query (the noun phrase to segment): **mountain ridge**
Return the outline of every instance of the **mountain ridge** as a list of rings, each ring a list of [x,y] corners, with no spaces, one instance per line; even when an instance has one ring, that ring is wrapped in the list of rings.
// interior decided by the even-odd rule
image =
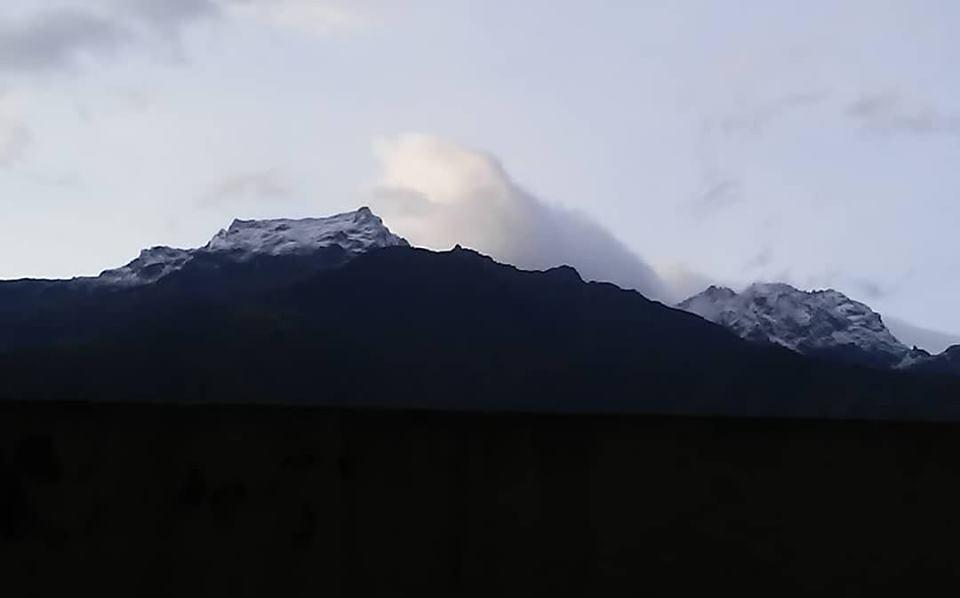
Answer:
[[[786,349],[752,344],[715,324],[608,283],[584,282],[570,267],[526,272],[464,248],[441,252],[405,247],[386,247],[307,272],[311,262],[281,255],[264,264],[268,271],[288,266],[293,274],[261,287],[262,268],[237,264],[231,269],[194,272],[193,264],[153,284],[112,294],[121,302],[79,310],[93,322],[94,333],[0,354],[0,396],[27,400],[56,399],[205,403],[266,403],[459,410],[585,413],[652,413],[835,418],[960,419],[959,382],[952,378],[908,375],[810,359]],[[241,290],[197,298],[192,285],[194,275]],[[138,317],[117,325],[117,311],[130,303]]]
[[[929,362],[943,361],[947,355],[933,355],[916,347],[909,347],[898,339],[885,324],[881,315],[866,305],[832,289],[804,291],[785,283],[771,283],[757,282],[738,293],[726,287],[713,286],[679,303],[677,307],[699,315],[710,321],[724,326],[742,338],[755,342],[782,346],[799,353],[883,368],[912,369]]]
[[[364,206],[356,210],[319,218],[247,220],[235,219],[228,228],[220,230],[206,245],[193,249],[181,249],[164,246],[158,246],[143,250],[137,258],[122,267],[106,270],[98,276],[73,279],[74,284],[88,284],[121,287],[127,287],[151,284],[179,269],[199,255],[211,255],[239,262],[249,261],[257,256],[308,255],[320,249],[337,245],[353,256],[373,248],[392,246],[410,246],[406,240],[391,232],[368,207]]]
[[[909,373],[866,368],[828,354],[808,358],[782,345],[750,343],[722,326],[609,283],[585,282],[573,268],[563,266],[542,271],[525,271],[459,246],[441,253],[412,247],[389,232],[375,216],[358,211],[341,217],[370,223],[366,236],[330,229],[292,246],[286,243],[284,221],[231,226],[245,238],[221,251],[196,250],[174,268],[163,260],[184,258],[175,250],[148,250],[142,257],[145,285],[78,284],[74,281],[20,281],[0,284],[0,397],[18,399],[208,402],[269,402],[466,410],[668,413],[796,417],[931,418],[960,419],[959,381],[934,370]],[[868,330],[876,323],[871,314],[856,308]],[[717,297],[730,297],[731,290],[713,289]],[[835,294],[822,294],[824,300],[841,301]]]

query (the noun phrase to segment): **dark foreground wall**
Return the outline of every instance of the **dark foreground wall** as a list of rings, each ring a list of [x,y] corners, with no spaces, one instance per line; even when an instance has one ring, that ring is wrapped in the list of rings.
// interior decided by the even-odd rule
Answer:
[[[17,596],[96,587],[102,595],[355,596],[605,596],[699,589],[718,596],[727,587],[763,588],[782,593],[828,590],[846,595],[935,587],[955,591],[960,568],[960,426],[946,425],[625,417],[490,415],[239,407],[4,406],[0,410],[0,593]]]

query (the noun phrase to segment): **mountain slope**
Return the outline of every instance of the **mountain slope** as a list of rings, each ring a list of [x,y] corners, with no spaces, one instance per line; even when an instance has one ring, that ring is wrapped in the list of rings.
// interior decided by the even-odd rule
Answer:
[[[228,262],[242,263],[267,256],[308,256],[320,250],[336,246],[353,256],[372,249],[393,246],[408,246],[407,241],[389,231],[378,217],[365,206],[355,211],[322,218],[257,220],[235,220],[228,229],[222,230],[203,247],[191,250],[157,247],[144,250],[139,257],[123,267],[105,271],[95,279],[76,279],[75,283],[114,286],[136,286],[155,282],[198,258],[207,259],[218,258]]]
[[[406,241],[390,232],[367,207],[325,218],[295,220],[235,221],[229,229],[221,231],[204,247],[189,250],[159,247],[144,250],[139,257],[123,267],[106,271],[97,277],[66,280],[25,280],[0,282],[0,351],[63,342],[79,342],[129,327],[144,319],[172,313],[189,303],[236,301],[240,296],[256,295],[344,263],[366,251],[391,246],[409,246]]]
[[[0,357],[0,396],[15,398],[181,401],[270,402],[460,409],[589,412],[648,412],[835,417],[960,417],[957,383],[953,380],[918,377],[809,360],[785,349],[748,343],[716,325],[608,284],[584,282],[570,267],[540,272],[520,271],[465,249],[439,253],[398,246],[371,251],[336,266],[293,278],[261,292],[169,305],[190,267],[136,291],[143,305],[167,305],[130,325],[78,341],[16,351]],[[237,288],[259,285],[256,268],[231,271],[229,283]]]
[[[881,316],[862,303],[853,300],[834,290],[805,292],[783,283],[755,283],[739,294],[727,288],[713,287],[680,303],[679,307],[726,327],[747,340],[782,346],[803,354],[824,357],[879,367],[906,367],[929,356],[924,352],[912,350],[892,335],[883,322]]]

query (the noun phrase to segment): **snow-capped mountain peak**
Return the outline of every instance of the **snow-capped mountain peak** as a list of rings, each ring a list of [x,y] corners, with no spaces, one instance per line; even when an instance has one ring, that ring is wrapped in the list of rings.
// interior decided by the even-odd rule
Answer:
[[[235,220],[229,228],[220,231],[205,246],[195,249],[179,249],[168,247],[156,247],[142,251],[139,257],[123,267],[105,271],[99,277],[92,279],[79,279],[79,282],[110,286],[131,287],[152,283],[180,269],[202,253],[235,262],[243,262],[258,256],[309,255],[324,248],[338,246],[353,256],[372,249],[394,246],[409,246],[407,241],[391,232],[369,208],[363,207],[355,211],[322,218],[251,220]]]
[[[784,283],[756,283],[737,293],[728,288],[713,287],[680,303],[679,307],[726,327],[747,340],[780,345],[800,353],[813,354],[846,352],[855,359],[885,366],[898,366],[911,356],[910,349],[893,336],[883,323],[881,316],[864,304],[853,300],[836,290],[803,291]]]
[[[104,271],[96,280],[102,284],[116,286],[134,286],[152,283],[181,268],[192,258],[192,251],[161,246],[142,250],[139,257],[122,267]]]
[[[350,253],[357,254],[373,248],[409,245],[405,240],[389,231],[367,206],[355,211],[324,218],[258,220],[235,220],[228,229],[222,230],[204,247],[204,251],[221,254],[229,254],[241,260],[257,255],[307,254],[320,248],[338,245]]]

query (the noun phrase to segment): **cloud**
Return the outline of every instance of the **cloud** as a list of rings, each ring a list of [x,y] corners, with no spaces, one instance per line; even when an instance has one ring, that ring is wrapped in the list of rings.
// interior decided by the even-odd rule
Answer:
[[[951,334],[932,330],[916,326],[898,318],[883,316],[883,321],[894,336],[908,346],[916,346],[935,354],[943,351],[952,345],[960,345],[960,335]]]
[[[582,214],[545,203],[519,186],[493,156],[433,136],[410,134],[377,142],[374,147],[383,165],[382,177],[371,203],[393,229],[416,245],[437,249],[447,249],[457,244],[468,246],[501,261],[529,269],[544,269],[561,265],[573,265],[585,279],[612,282],[622,287],[635,289],[652,298],[670,300],[674,298],[653,269],[598,224]]]
[[[859,300],[871,303],[887,299],[904,288],[905,274],[901,274],[899,279],[892,278],[882,281],[873,280],[860,275],[834,269],[799,277],[791,277],[785,280],[798,288],[815,289],[833,288]],[[892,276],[894,272],[890,271],[887,276]]]
[[[219,5],[228,13],[241,18],[251,18],[272,26],[296,30],[306,33],[323,35],[335,32],[352,31],[364,29],[373,22],[372,10],[362,2],[355,0],[351,2],[332,0],[219,0]]]
[[[338,0],[110,0],[106,3],[94,4],[95,10],[78,3],[84,8],[58,8],[17,20],[6,18],[0,20],[0,71],[15,72],[55,71],[71,67],[79,59],[92,56],[101,57],[113,54],[119,49],[142,41],[147,33],[157,33],[166,38],[175,38],[189,25],[203,19],[230,17],[250,17],[268,25],[324,34],[329,32],[361,29],[373,22],[373,10],[368,2],[349,2]]]
[[[31,130],[20,117],[12,99],[0,94],[0,167],[8,167],[19,161],[32,143],[33,137]]]
[[[0,70],[15,71],[55,70],[70,67],[80,57],[109,55],[121,47],[138,41],[138,34],[146,29],[171,37],[177,36],[185,27],[201,19],[230,17],[252,17],[265,24],[317,33],[360,29],[373,22],[372,8],[361,3],[330,0],[112,0],[105,10],[65,8],[38,13],[26,19],[0,21]]]
[[[892,132],[934,135],[945,135],[956,136],[960,135],[960,114],[949,114],[932,105],[911,101],[896,93],[885,92],[864,95],[847,106],[846,114],[867,128],[879,132]]]
[[[22,157],[26,150],[31,144],[33,139],[31,131],[23,123],[8,123],[0,120],[0,167],[6,167],[16,162]]]
[[[217,184],[204,198],[204,203],[211,204],[218,204],[227,202],[272,200],[288,197],[292,192],[292,187],[274,171],[268,170],[238,174],[225,179]]]
[[[74,61],[83,56],[110,54],[127,39],[127,32],[114,21],[91,13],[72,10],[62,10],[36,16],[17,22],[0,22],[0,70],[21,71],[55,70],[70,66]]]
[[[704,119],[700,126],[697,150],[700,174],[700,183],[690,199],[679,206],[681,210],[699,220],[706,220],[724,212],[744,200],[743,188],[746,177],[737,173],[746,169],[736,166],[737,144],[749,144],[766,133],[773,125],[797,112],[813,108],[821,104],[829,98],[831,92],[824,90],[806,90],[787,93],[764,100],[740,102],[734,109],[720,111]]]
[[[698,195],[693,198],[687,205],[694,216],[701,219],[710,217],[731,207],[736,204],[742,199],[741,192],[741,183],[737,180],[730,178],[717,179],[708,181],[704,174],[703,186]]]
[[[692,270],[681,264],[658,265],[656,272],[669,290],[671,302],[676,303],[700,293],[712,285],[731,286],[731,284],[722,282]]]
[[[757,135],[763,133],[772,123],[793,111],[813,107],[825,101],[829,95],[828,91],[817,90],[815,91],[800,91],[786,94],[767,101],[752,105],[717,120],[716,125],[720,132],[727,135],[742,134],[748,134]]]
[[[137,22],[144,24],[168,34],[176,34],[184,27],[194,21],[220,15],[220,6],[213,0],[115,0],[118,12]]]

